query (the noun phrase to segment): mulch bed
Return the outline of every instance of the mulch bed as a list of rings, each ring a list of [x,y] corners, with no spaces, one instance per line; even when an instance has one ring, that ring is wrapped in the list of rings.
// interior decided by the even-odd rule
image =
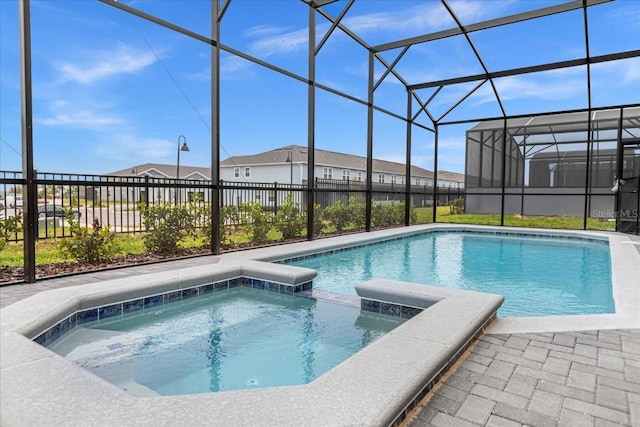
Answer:
[[[113,259],[107,263],[92,264],[83,262],[69,262],[40,265],[36,265],[36,279],[52,278],[67,275],[103,270],[107,269],[159,262],[188,257],[211,254],[210,247],[201,247],[183,249],[178,253],[171,255],[158,255],[149,253],[124,255]],[[230,252],[238,250],[283,244],[304,241],[304,237],[294,239],[284,239],[277,242],[270,242],[266,244],[259,244],[251,242],[237,243],[226,243],[221,246],[221,252]],[[0,286],[23,282],[24,278],[23,267],[0,266]],[[343,231],[336,233],[332,233],[331,236],[355,233],[351,231]],[[316,238],[331,237],[328,235],[316,236]]]
[[[205,247],[183,249],[178,253],[171,255],[158,255],[149,253],[125,255],[117,257],[106,263],[92,264],[84,262],[68,262],[40,265],[36,265],[36,278],[41,279],[74,274],[103,270],[113,268],[131,266],[166,261],[188,257],[211,254],[210,248]],[[0,266],[0,285],[4,285],[16,283],[24,281],[24,272],[22,267],[18,267]],[[221,248],[221,252],[227,252],[244,249],[260,247],[265,245],[257,245],[251,242],[246,243],[224,244]],[[300,239],[278,242],[279,243],[287,243],[295,241],[300,241]]]
[[[51,264],[36,265],[36,278],[39,279],[71,274],[75,274],[118,267],[137,265],[193,256],[210,253],[210,248],[193,248],[183,250],[176,254],[169,256],[162,256],[149,253],[139,254],[133,254],[117,257],[108,262],[93,264],[82,262],[67,262]],[[19,282],[24,280],[23,267],[16,267],[0,266],[0,284],[15,282]]]

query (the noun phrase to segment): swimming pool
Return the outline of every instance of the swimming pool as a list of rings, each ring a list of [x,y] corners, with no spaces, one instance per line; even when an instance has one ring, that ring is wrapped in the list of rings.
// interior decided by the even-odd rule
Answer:
[[[211,292],[211,283],[234,282],[236,277],[256,277],[255,287],[275,290],[275,282],[279,283],[279,293],[295,293],[316,276],[292,271],[295,267],[273,262],[362,245],[424,233],[470,231],[488,233],[552,235],[560,238],[609,241],[615,313],[602,315],[501,318],[488,331],[495,334],[620,328],[637,328],[640,317],[640,255],[627,236],[611,233],[432,224],[357,234],[229,253],[220,256],[220,261],[179,270],[171,269],[141,276],[129,275],[120,279],[100,280],[74,287],[61,278],[61,288],[42,292],[1,309],[0,372],[3,394],[0,415],[8,425],[28,425],[133,424],[189,425],[194,426],[276,425],[283,426],[320,425],[393,424],[406,409],[408,403],[420,398],[424,385],[439,378],[441,363],[453,363],[450,357],[468,338],[471,325],[483,325],[498,308],[488,294],[463,296],[460,290],[425,286],[425,294],[441,295],[444,299],[383,336],[314,381],[305,385],[158,397],[153,399],[136,397],[114,386],[35,343],[45,330],[45,338],[69,325],[63,321],[75,312],[79,319],[95,312],[95,307],[104,307],[104,315],[114,314],[108,308],[119,305],[124,313],[160,293],[171,300],[178,289],[188,298],[194,285],[202,293]],[[415,293],[421,294],[422,285],[413,285]],[[25,402],[29,402],[29,410],[25,412]]]
[[[141,396],[189,394],[304,384],[308,383],[402,323],[405,319],[360,310],[356,307],[330,301],[260,291],[242,286],[168,304],[147,310],[78,325],[72,331],[48,347],[69,360],[130,393]]]
[[[393,240],[286,262],[287,264],[315,269],[319,274],[314,280],[314,289],[346,294],[355,294],[354,285],[373,278],[385,278],[462,289],[490,292],[505,295],[505,301],[498,313],[502,316],[536,316],[614,313],[609,246],[604,240],[559,238],[510,235],[506,233],[478,233],[467,232],[430,232]]]

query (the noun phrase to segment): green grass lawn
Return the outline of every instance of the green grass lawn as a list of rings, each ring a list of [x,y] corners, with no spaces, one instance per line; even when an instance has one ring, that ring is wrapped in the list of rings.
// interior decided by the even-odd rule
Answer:
[[[557,216],[533,216],[505,215],[504,220],[504,226],[539,228],[560,229],[583,229],[583,217]],[[437,209],[437,222],[444,223],[474,224],[481,225],[500,225],[500,214],[465,214],[455,215],[451,214],[448,206],[439,206]],[[597,219],[589,218],[587,222],[587,228],[591,230],[602,230],[615,231],[615,222],[611,221],[602,221]],[[416,208],[417,216],[417,223],[428,223],[432,222],[432,208]]]
[[[569,217],[563,216],[541,217],[536,216],[524,217],[517,215],[509,215],[504,218],[504,226],[558,229],[582,229],[583,221],[582,217]],[[437,210],[437,222],[448,223],[487,225],[500,225],[500,214],[466,214],[452,215],[448,206],[439,206]],[[41,239],[36,242],[36,264],[41,265],[71,261],[63,256],[62,252],[58,248],[59,239]],[[10,243],[0,252],[0,266],[19,267],[23,265],[23,247],[22,242]],[[145,249],[142,235],[136,235],[118,234],[117,239],[120,246],[119,255],[144,253]],[[586,227],[591,230],[615,230],[615,223],[611,221],[601,221],[589,218]],[[432,223],[432,208],[416,208],[417,219],[416,224]],[[231,234],[228,239],[230,243],[238,243],[249,242],[249,237],[247,233],[239,230]],[[205,245],[204,238],[190,238],[180,243],[180,247],[197,247]],[[268,234],[268,238],[272,241],[279,241],[283,235],[273,228]],[[327,225],[324,230],[324,234],[331,234],[336,228]]]
[[[36,241],[36,265],[42,265],[73,261],[73,260],[64,257],[63,253],[57,248],[61,238],[56,239],[52,238],[50,239],[44,239]],[[23,264],[23,246],[22,242],[15,243],[11,242],[0,252],[0,266],[21,267]],[[145,253],[145,248],[141,236],[125,235],[117,235],[117,240],[120,246],[119,255]]]

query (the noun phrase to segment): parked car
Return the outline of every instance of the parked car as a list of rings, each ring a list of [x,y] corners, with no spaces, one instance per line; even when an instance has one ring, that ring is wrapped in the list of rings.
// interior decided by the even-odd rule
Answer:
[[[7,206],[12,208],[14,207],[19,208],[17,207],[22,208],[23,206],[23,196],[21,195],[7,195],[6,198],[6,204]]]
[[[50,217],[65,217],[65,212],[66,208],[60,205],[45,204],[43,205],[38,205],[37,213],[39,218]],[[81,217],[81,213],[77,210],[73,209],[72,212],[74,217],[77,218]]]

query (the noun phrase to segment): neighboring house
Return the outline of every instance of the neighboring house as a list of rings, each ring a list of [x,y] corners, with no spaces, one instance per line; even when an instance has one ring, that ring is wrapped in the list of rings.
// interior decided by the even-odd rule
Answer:
[[[204,201],[207,196],[201,188],[194,189],[184,188],[177,194],[174,188],[155,185],[145,185],[145,178],[153,178],[155,183],[162,182],[163,179],[176,179],[177,165],[147,163],[107,174],[107,177],[114,177],[116,183],[127,182],[140,185],[126,187],[118,186],[94,188],[88,188],[87,198],[94,198],[97,194],[102,201],[109,200],[136,203],[147,200],[148,196],[157,202],[175,201],[177,197],[182,201],[193,201],[196,194]],[[189,180],[206,181],[210,180],[210,168],[187,166],[180,165],[180,180]]]
[[[307,147],[292,145],[257,154],[231,157],[220,163],[220,178],[226,188],[223,197],[224,205],[238,205],[250,201],[258,201],[265,206],[274,206],[282,201],[290,191],[289,184],[307,185]],[[175,179],[177,166],[149,163],[113,172],[106,176],[115,178],[114,186],[89,189],[87,199],[98,195],[103,200],[138,202],[147,200],[160,202],[177,200],[192,201],[197,193],[201,200],[208,200],[207,194],[200,188],[183,188],[177,195],[171,186],[157,185],[157,179]],[[324,206],[331,204],[336,200],[348,201],[349,197],[356,197],[363,202],[366,177],[366,158],[352,155],[324,150],[316,150],[314,177],[317,187],[331,191],[317,193],[316,202]],[[373,159],[373,183],[374,199],[378,202],[393,200],[403,200],[406,183],[406,169],[404,164],[383,160]],[[413,196],[413,203],[417,206],[432,205],[434,172],[412,165],[410,180],[412,190],[420,194]],[[460,192],[464,187],[464,175],[445,171],[438,171],[438,188],[447,197],[452,188]],[[180,180],[210,180],[210,169],[202,167],[180,166]],[[301,190],[295,193],[298,202],[303,204],[306,196]],[[145,177],[154,178],[153,182],[145,186]],[[138,185],[120,186],[123,181]],[[283,190],[275,190],[278,185]],[[446,203],[447,199],[439,202]]]
[[[220,178],[225,181],[254,182],[275,182],[287,184],[307,184],[307,160],[308,152],[306,147],[292,145],[257,154],[231,157],[221,162],[220,167]],[[324,150],[316,149],[314,154],[315,166],[314,179],[366,182],[366,157],[352,155]],[[372,179],[374,183],[384,184],[405,185],[406,169],[404,164],[385,160],[373,159],[373,170]],[[434,172],[415,166],[411,166],[411,186],[433,186]],[[439,171],[438,186],[446,188],[464,188],[464,175],[445,171]]]
[[[302,146],[292,145],[256,154],[230,157],[220,163],[220,179],[227,182],[293,184],[306,185],[308,176],[308,149]],[[316,149],[314,155],[315,166],[313,176],[320,188],[343,190],[356,189],[363,189],[366,178],[366,157],[358,156],[331,151]],[[404,191],[406,176],[406,168],[404,164],[385,160],[373,159],[372,176],[374,193],[374,200],[380,201],[391,200],[388,192]],[[411,166],[410,185],[421,191],[433,186],[434,178],[433,172],[416,166]],[[464,175],[445,171],[438,171],[438,185],[440,189],[447,188],[464,189]],[[328,194],[318,193],[317,198],[321,205],[331,204],[336,198]],[[430,195],[419,200],[414,200],[414,204],[421,206],[430,205]],[[343,195],[337,197],[343,200],[347,197]],[[270,201],[274,199],[273,195],[269,195]]]

